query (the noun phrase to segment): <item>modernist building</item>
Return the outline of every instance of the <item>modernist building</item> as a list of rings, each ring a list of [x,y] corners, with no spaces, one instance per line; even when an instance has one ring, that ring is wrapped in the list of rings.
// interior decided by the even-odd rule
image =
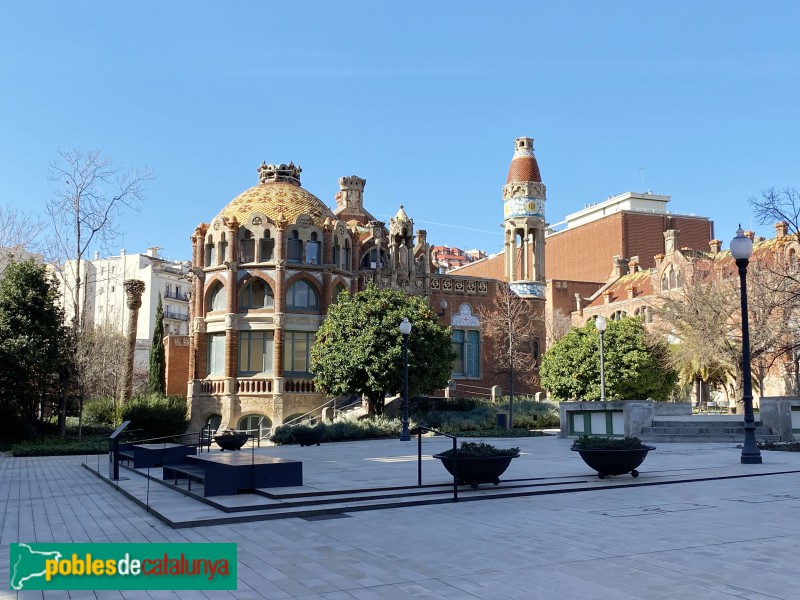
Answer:
[[[340,292],[356,293],[370,283],[428,297],[432,309],[453,329],[453,349],[457,356],[452,371],[456,387],[463,385],[486,391],[504,380],[487,360],[493,341],[483,337],[479,308],[490,304],[499,282],[506,279],[518,294],[541,306],[544,300],[544,215],[545,193],[530,138],[519,138],[503,192],[507,256],[506,271],[495,278],[438,274],[425,230],[416,230],[403,205],[387,225],[376,220],[364,207],[365,180],[357,176],[341,177],[333,209],[301,186],[301,169],[293,164],[260,165],[257,184],[232,200],[211,221],[199,225],[192,236],[192,265],[191,330],[189,346],[189,397],[194,428],[209,422],[218,427],[233,429],[265,429],[319,408],[325,399],[315,388],[309,368],[309,351],[322,320]],[[532,323],[538,337],[544,338],[544,322]]]

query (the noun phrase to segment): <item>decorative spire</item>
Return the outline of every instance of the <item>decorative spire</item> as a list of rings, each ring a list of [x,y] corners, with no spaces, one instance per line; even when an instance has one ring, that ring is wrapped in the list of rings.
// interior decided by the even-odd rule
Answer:
[[[515,140],[515,152],[510,165],[506,183],[517,182],[542,182],[538,164],[534,154],[533,138],[521,137]]]

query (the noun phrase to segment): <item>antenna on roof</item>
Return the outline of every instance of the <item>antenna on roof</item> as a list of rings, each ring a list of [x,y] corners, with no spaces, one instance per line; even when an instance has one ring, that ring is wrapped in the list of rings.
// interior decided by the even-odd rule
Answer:
[[[641,185],[641,187],[642,191],[646,193],[645,191],[646,189],[644,183],[644,174],[645,170],[644,167],[640,167]]]

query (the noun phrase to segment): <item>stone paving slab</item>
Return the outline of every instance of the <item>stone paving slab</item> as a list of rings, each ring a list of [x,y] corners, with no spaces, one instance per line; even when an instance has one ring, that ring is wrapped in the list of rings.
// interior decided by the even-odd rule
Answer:
[[[800,568],[796,559],[800,520],[800,474],[775,472],[800,470],[800,454],[765,452],[763,465],[739,465],[739,450],[732,444],[673,444],[650,454],[640,476],[709,470],[731,479],[705,479],[667,485],[608,486],[606,479],[584,492],[358,512],[337,519],[291,519],[242,524],[170,529],[81,466],[81,457],[0,459],[0,598],[213,598],[322,599],[450,598],[635,599],[800,599]],[[14,594],[8,590],[9,544],[18,541],[237,542],[239,547],[239,589],[233,592],[59,592]],[[319,486],[336,486],[348,474],[344,466],[357,465],[372,474],[385,473],[383,481],[416,481],[416,465],[395,458],[410,455],[408,443],[378,441],[305,448],[269,448],[276,456],[299,457],[319,474]],[[585,477],[591,474],[563,439],[512,440],[526,452],[508,476]],[[425,482],[442,477],[425,464]]]

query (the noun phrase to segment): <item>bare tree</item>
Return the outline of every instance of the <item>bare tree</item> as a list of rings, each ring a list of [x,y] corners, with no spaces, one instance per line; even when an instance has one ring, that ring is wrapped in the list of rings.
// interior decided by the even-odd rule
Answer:
[[[570,316],[559,309],[547,310],[546,329],[546,344],[549,349],[553,344],[569,332],[572,327]]]
[[[80,305],[80,291],[82,283],[82,260],[92,248],[107,249],[120,233],[118,224],[115,219],[123,208],[137,209],[145,196],[145,184],[154,177],[147,169],[142,170],[134,168],[125,169],[115,166],[112,159],[95,150],[86,152],[74,149],[69,151],[57,150],[59,158],[49,164],[48,179],[64,185],[55,191],[54,196],[47,204],[47,212],[53,224],[51,254],[57,263],[68,260],[74,260],[74,269],[65,279],[65,293],[68,291],[73,312],[72,317],[77,329],[81,330],[83,322],[83,312]]]
[[[478,308],[484,335],[492,340],[492,344],[483,346],[487,350],[489,362],[495,366],[495,375],[505,374],[508,378],[509,386],[509,408],[508,429],[513,428],[514,383],[523,383],[530,387],[534,386],[537,380],[534,347],[541,342],[536,337],[534,326],[537,321],[543,318],[542,312],[536,309],[534,303],[516,295],[507,283],[500,283],[491,306]]]
[[[685,281],[682,289],[664,292],[658,310],[662,332],[680,343],[673,345],[671,356],[673,365],[680,374],[683,384],[698,380],[722,386],[727,396],[736,398],[737,404],[742,401],[741,338],[741,300],[737,270],[729,256],[716,259],[694,261],[694,271]],[[764,246],[756,248],[748,269],[748,314],[750,337],[750,352],[758,387],[763,390],[766,373],[776,364],[789,360],[800,352],[800,336],[794,315],[800,316],[799,287],[783,274],[781,249]]]
[[[754,215],[760,224],[769,224],[782,221],[787,224],[789,233],[796,234],[800,231],[800,190],[788,187],[779,191],[774,188],[763,190],[760,197],[752,197],[748,200],[753,208]]]
[[[37,243],[43,228],[43,224],[30,214],[18,210],[10,204],[0,205],[0,273],[1,275],[9,261],[18,258],[23,258],[29,254],[40,250]]]
[[[147,169],[116,167],[111,159],[96,150],[86,152],[74,149],[69,151],[57,150],[59,158],[49,164],[48,179],[61,184],[45,207],[53,225],[49,239],[49,258],[58,267],[71,262],[70,269],[62,272],[63,294],[71,310],[73,355],[82,356],[81,344],[85,333],[84,312],[81,301],[83,259],[93,248],[106,250],[119,234],[119,227],[115,219],[124,208],[137,209],[145,197],[145,184],[154,177]],[[65,436],[66,397],[63,395],[58,418],[61,431]],[[71,372],[70,377],[85,379],[83,374]],[[81,362],[75,362],[75,370],[82,367]]]

